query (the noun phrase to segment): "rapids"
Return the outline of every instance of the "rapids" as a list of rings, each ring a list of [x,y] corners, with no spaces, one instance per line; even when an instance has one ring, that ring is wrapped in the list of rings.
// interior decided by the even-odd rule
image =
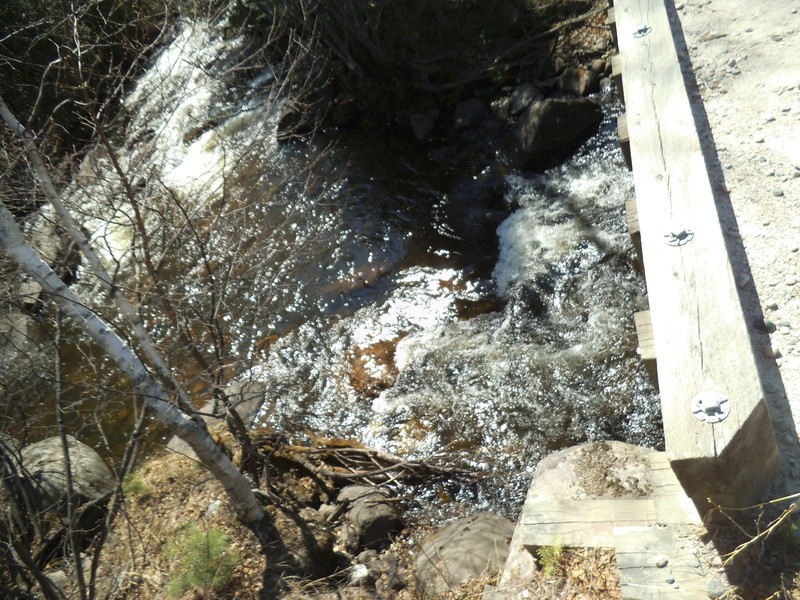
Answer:
[[[247,264],[227,290],[225,317],[240,367],[238,377],[265,381],[270,392],[259,422],[297,433],[309,428],[324,436],[349,438],[405,456],[445,456],[478,475],[476,480],[454,482],[419,495],[510,513],[519,505],[536,461],[552,450],[590,440],[617,439],[658,447],[661,440],[659,401],[637,356],[632,314],[643,305],[644,281],[636,271],[624,217],[624,205],[632,196],[632,181],[617,147],[611,119],[621,108],[609,88],[598,94],[607,115],[600,132],[566,163],[541,174],[506,173],[469,147],[447,140],[424,149],[406,134],[351,135],[330,130],[308,145],[275,143],[276,119],[282,100],[273,90],[273,73],[265,67],[243,82],[230,75],[246,45],[242,39],[225,39],[206,24],[185,22],[125,100],[117,125],[116,148],[126,172],[141,175],[145,187],[156,181],[185,204],[181,210],[200,215],[210,207],[235,206],[236,219],[216,216],[206,251],[222,264],[244,254]],[[120,193],[109,193],[108,158],[100,150],[90,157],[70,200],[83,209],[88,229],[127,278],[139,276],[131,257],[132,219]],[[187,278],[181,296],[201,307],[205,288]],[[150,224],[157,229],[169,222],[169,206],[151,206]],[[181,261],[200,251],[188,236],[182,240]],[[166,340],[172,335],[168,328],[156,333]]]

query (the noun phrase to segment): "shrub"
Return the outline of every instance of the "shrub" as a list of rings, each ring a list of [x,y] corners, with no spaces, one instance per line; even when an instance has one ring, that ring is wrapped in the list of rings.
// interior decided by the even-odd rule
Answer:
[[[178,561],[179,565],[175,578],[167,585],[170,596],[177,597],[189,590],[203,590],[208,592],[220,589],[228,582],[234,568],[239,563],[239,555],[235,552],[229,552],[227,548],[229,541],[228,536],[218,529],[202,529],[194,522],[190,522],[184,529],[183,533],[173,542],[167,545],[165,552],[166,557]]]
[[[563,555],[564,547],[559,542],[555,545],[551,546],[545,546],[538,548],[536,553],[539,565],[543,573],[547,577],[551,577],[559,574],[562,569],[563,563]]]

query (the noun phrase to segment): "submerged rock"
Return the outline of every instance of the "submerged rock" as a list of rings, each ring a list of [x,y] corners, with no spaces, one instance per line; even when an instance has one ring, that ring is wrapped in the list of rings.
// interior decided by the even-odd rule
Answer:
[[[454,124],[457,129],[463,128],[477,124],[484,114],[485,110],[485,105],[480,99],[474,98],[459,103],[455,108],[454,117]]]
[[[447,525],[432,535],[421,546],[413,566],[419,592],[423,597],[428,598],[457,587],[463,583],[503,567],[507,557],[509,545],[515,525],[504,517],[489,512],[480,512]]]
[[[410,123],[413,134],[416,140],[421,143],[427,141],[430,137],[435,125],[435,122],[438,117],[438,111],[429,111],[424,113],[416,113],[410,116]]]
[[[559,160],[563,160],[578,148],[581,144],[595,133],[603,118],[602,109],[598,103],[588,99],[547,99],[530,105],[523,114],[515,130],[517,160],[522,167],[533,169],[543,168]]]

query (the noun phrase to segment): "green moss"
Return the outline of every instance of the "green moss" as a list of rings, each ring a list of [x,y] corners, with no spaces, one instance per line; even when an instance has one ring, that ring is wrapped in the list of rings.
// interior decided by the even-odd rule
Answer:
[[[166,557],[178,561],[179,566],[176,570],[176,575],[167,586],[170,596],[177,597],[190,590],[198,590],[213,591],[222,588],[229,580],[234,568],[239,563],[239,555],[235,552],[228,552],[229,537],[217,529],[202,529],[194,522],[189,522],[178,539],[168,544],[164,552]]]

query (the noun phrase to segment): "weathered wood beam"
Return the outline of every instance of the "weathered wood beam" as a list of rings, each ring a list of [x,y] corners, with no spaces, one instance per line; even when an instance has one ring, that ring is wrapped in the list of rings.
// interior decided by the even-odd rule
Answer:
[[[627,119],[641,239],[659,381],[667,453],[676,474],[689,495],[701,504],[709,497],[725,505],[741,505],[752,501],[765,487],[778,467],[778,454],[748,327],[741,305],[693,112],[684,82],[670,24],[663,0],[616,0],[614,19],[623,71]]]

